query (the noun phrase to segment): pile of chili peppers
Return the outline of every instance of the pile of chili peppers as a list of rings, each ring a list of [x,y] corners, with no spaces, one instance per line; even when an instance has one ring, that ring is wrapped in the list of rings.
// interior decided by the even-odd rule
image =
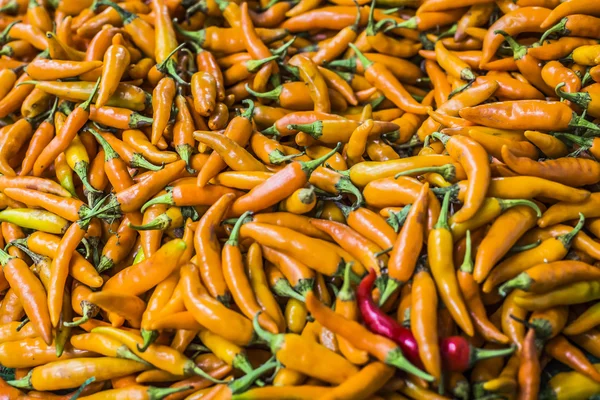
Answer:
[[[257,0],[1,0],[0,5],[0,337],[0,399],[246,399],[589,399],[600,395],[600,390],[600,251],[600,69],[600,0]]]

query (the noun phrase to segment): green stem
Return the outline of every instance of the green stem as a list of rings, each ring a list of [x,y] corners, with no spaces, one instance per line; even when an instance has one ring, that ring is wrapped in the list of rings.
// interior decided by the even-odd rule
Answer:
[[[129,226],[132,229],[140,231],[155,230],[164,230],[168,229],[172,220],[166,213],[162,213],[154,219],[146,224],[140,225],[135,225],[130,223]]]
[[[344,271],[344,278],[342,286],[338,293],[337,298],[342,301],[353,301],[356,297],[353,289],[351,284],[352,280],[351,278],[352,266],[353,262],[348,262],[350,263],[346,263]]]
[[[140,333],[143,339],[143,345],[141,346],[137,345],[137,350],[140,352],[145,352],[152,343],[158,338],[159,334],[159,332],[155,330],[147,330],[142,328]]]
[[[304,297],[295,291],[286,279],[279,279],[272,288],[272,289],[277,296],[293,298],[301,302],[305,301]]]
[[[176,68],[176,63],[172,58],[179,50],[185,46],[185,43],[182,43],[170,52],[166,58],[160,63],[156,65],[156,69],[163,74],[167,74],[180,84],[185,86],[189,86],[190,84],[182,79],[177,73]]]
[[[259,98],[266,98],[266,99],[278,101],[281,94],[283,90],[283,86],[279,86],[275,88],[270,91],[261,93],[255,91],[250,87],[248,83],[245,86],[246,90],[252,95]]]
[[[505,41],[508,43],[512,50],[514,59],[518,61],[524,57],[527,53],[527,47],[519,44],[518,42],[507,33],[501,30],[496,30],[493,34],[499,34],[503,36]]]
[[[324,155],[316,159],[310,161],[304,162],[300,162],[302,170],[309,176],[314,170],[320,166],[341,149],[343,143],[338,143],[335,148],[330,151]]]
[[[542,240],[540,239],[532,243],[520,246],[513,246],[509,251],[509,253],[516,253],[521,252],[532,249],[539,246],[542,242]]]
[[[569,249],[573,240],[574,240],[575,236],[580,232],[584,225],[585,219],[585,217],[583,213],[579,213],[579,220],[577,224],[570,232],[563,235],[558,236],[556,239],[562,242],[562,243],[566,249]]]
[[[252,211],[246,211],[236,222],[234,226],[231,231],[229,239],[225,243],[226,245],[235,246],[239,246],[239,233],[242,225],[246,223],[251,222],[252,218]]]
[[[557,85],[555,89],[555,93],[562,99],[570,101],[574,103],[583,109],[587,110],[591,101],[592,101],[591,97],[589,93],[581,92],[577,92],[571,93],[561,90],[566,83],[562,82]]]
[[[367,59],[365,55],[352,43],[351,42],[348,46],[354,50],[358,59],[361,63],[362,64],[365,71],[373,65],[373,62]]]
[[[250,373],[229,383],[228,386],[232,394],[235,394],[246,390],[262,375],[266,372],[275,368],[280,364],[275,361],[267,362],[254,370]]]
[[[123,25],[127,25],[131,23],[135,18],[139,18],[136,15],[122,8],[114,2],[106,0],[100,0],[95,2],[95,6],[93,10],[94,12],[100,6],[105,5],[113,8],[119,15],[123,22]]]
[[[456,167],[452,164],[446,164],[441,166],[434,166],[419,168],[414,169],[400,172],[394,176],[394,180],[402,176],[415,176],[422,175],[426,173],[437,173],[443,176],[445,180],[451,181],[455,180],[456,176]]]
[[[388,353],[385,362],[386,364],[391,365],[408,373],[416,376],[429,382],[434,381],[434,377],[422,371],[408,361],[402,354],[401,350],[398,348],[395,350],[393,350]]]
[[[99,308],[94,304],[86,300],[81,300],[82,312],[82,317],[75,321],[67,322],[63,322],[63,325],[70,328],[79,326],[87,322],[96,315],[98,314]]]
[[[526,199],[498,199],[498,202],[501,208],[502,212],[510,208],[517,206],[526,206],[532,208],[536,213],[537,218],[540,218],[542,216],[542,212],[538,205],[534,202]]]
[[[504,297],[508,295],[508,293],[514,289],[520,289],[526,291],[528,291],[529,288],[534,281],[525,271],[516,277],[508,281],[499,287],[498,291],[500,295]]]
[[[257,60],[249,60],[245,62],[246,67],[249,72],[257,72],[264,65],[280,57],[278,56],[280,55],[274,55],[272,56]]]
[[[90,95],[86,101],[85,102],[80,104],[79,107],[83,109],[84,111],[88,111],[91,105],[93,99],[96,95],[98,91],[100,84],[101,78],[98,78],[95,85],[94,86]]]
[[[240,116],[249,120],[251,120],[252,119],[255,108],[255,103],[250,99],[244,99],[243,101],[242,99],[242,104],[246,105],[247,107],[246,109]]]
[[[450,192],[446,192],[443,201],[442,206],[438,220],[434,228],[435,229],[441,229],[450,230],[450,228],[448,224],[448,217],[450,198]]]
[[[148,400],[161,400],[170,395],[193,389],[193,386],[188,386],[169,388],[162,388],[150,386],[147,388]]]
[[[568,17],[564,17],[556,24],[543,33],[538,43],[541,44],[545,41],[547,37],[551,35],[556,33],[556,34],[561,36],[563,35],[567,35],[570,33],[568,29],[567,30],[566,25],[568,21]]]
[[[389,216],[385,221],[393,228],[396,233],[398,233],[405,222],[412,205],[410,204],[403,207],[401,211],[399,212],[390,211]]]
[[[472,259],[472,248],[471,235],[470,230],[467,230],[466,235],[466,242],[465,255],[462,263],[460,267],[460,271],[465,273],[472,274],[474,267]]]
[[[342,68],[351,71],[351,73],[356,73],[357,62],[356,58],[350,58],[348,59],[338,60],[334,60],[327,63],[327,66],[333,68]],[[348,82],[352,80],[352,77],[347,73],[337,71],[335,72]],[[348,74],[345,76],[341,74]]]

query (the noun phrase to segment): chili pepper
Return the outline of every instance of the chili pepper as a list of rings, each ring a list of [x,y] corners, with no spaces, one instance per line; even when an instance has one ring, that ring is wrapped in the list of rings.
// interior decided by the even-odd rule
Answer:
[[[249,281],[244,272],[241,252],[238,246],[238,240],[239,230],[241,226],[245,221],[244,214],[237,222],[232,231],[228,240],[223,247],[222,252],[222,263],[225,280],[232,294],[233,299],[238,306],[247,317],[255,316],[261,309],[257,302],[251,289]],[[262,318],[259,317],[259,321],[265,328],[271,332],[278,332],[277,324],[266,314],[261,314]]]
[[[141,371],[150,368],[146,365],[133,360],[118,360],[108,357],[102,357],[98,358],[76,358],[76,359],[56,361],[45,365],[36,367],[25,377],[19,380],[11,381],[6,382],[16,387],[27,388],[43,391],[74,388],[79,386],[92,376],[99,380],[104,380],[126,375],[132,373]],[[61,376],[60,372],[68,374]]]
[[[496,350],[480,349],[474,348],[465,338],[458,336],[444,338],[441,340],[440,347],[444,363],[444,367],[451,371],[462,372],[472,367],[477,361],[495,357],[501,357],[509,355],[515,351],[514,347]]]
[[[584,302],[590,301],[594,299],[598,296],[597,292],[596,281],[590,282],[576,282],[543,294],[531,294],[518,297],[515,301],[521,306],[529,310],[534,310],[543,309],[558,305],[578,304]]]
[[[541,263],[551,262],[561,260],[567,253],[575,236],[583,226],[583,217],[582,215],[577,226],[569,232],[555,238],[550,238],[543,241],[538,247],[513,255],[495,267],[491,274],[488,277],[483,287],[484,292],[490,292],[494,286],[512,278],[529,268]]]
[[[98,81],[91,93],[89,98],[85,102],[81,104],[70,114],[62,127],[44,150],[40,154],[34,165],[33,171],[35,176],[40,176],[44,170],[48,168],[50,162],[58,156],[61,152],[65,151],[76,135],[78,130],[82,128],[87,121],[89,116],[89,107],[93,98],[96,93],[100,81]]]
[[[370,83],[381,91],[398,107],[407,112],[411,112],[417,114],[426,114],[429,108],[415,102],[402,85],[383,64],[371,61],[367,58],[352,44],[348,45],[355,51],[365,71],[365,76]]]
[[[31,79],[53,80],[69,78],[72,78],[90,71],[102,66],[102,61],[69,61],[59,60],[37,59],[28,64],[26,71]]]
[[[530,328],[525,338],[521,355],[521,363],[518,374],[519,392],[519,397],[523,399],[534,399],[538,398],[540,383],[541,367],[539,362],[537,349],[535,341],[535,330]]]
[[[294,231],[288,228],[268,225],[263,223],[252,222],[243,225],[240,231],[241,237],[251,237],[262,245],[270,247],[284,252],[318,272],[328,275],[333,275],[341,273],[344,263],[338,247],[322,240],[312,238]],[[363,269],[362,265],[358,264],[353,267],[354,272],[360,274]],[[323,258],[324,253],[328,256]],[[337,250],[334,252],[330,251],[333,249]]]
[[[11,256],[4,252],[0,252],[2,268],[4,275],[10,286],[21,301],[26,314],[31,321],[38,333],[49,346],[52,341],[52,337],[50,319],[48,312],[48,304],[45,296],[46,292],[40,281],[29,269],[27,265],[23,260]]]
[[[557,138],[553,136],[536,131],[525,131],[524,135],[528,140],[534,144],[547,156],[551,158],[558,158],[566,156],[569,152],[567,147],[562,141]]]
[[[330,235],[338,245],[350,253],[364,265],[368,269],[374,269],[379,271],[381,267],[387,260],[387,256],[377,256],[377,253],[382,252],[381,248],[371,241],[352,229],[340,223],[329,221],[314,219],[309,222],[314,226]]]
[[[503,40],[503,36],[495,32],[501,30],[514,37],[522,32],[542,32],[547,28],[542,28],[541,24],[546,18],[550,14],[551,10],[541,7],[521,7],[504,15],[491,25],[483,41],[483,54],[481,64],[485,64],[489,62],[494,54],[500,46]]]
[[[423,246],[423,239],[425,238],[426,220],[426,214],[428,205],[429,185],[427,182],[422,187],[418,196],[409,211],[404,224],[396,240],[391,247],[393,247],[388,264],[388,280],[385,290],[380,299],[381,304],[402,284],[407,282],[412,275],[416,266],[419,255]],[[405,251],[399,249],[411,249]]]
[[[595,394],[599,385],[597,383],[580,372],[573,371],[571,372],[562,372],[555,375],[548,381],[548,386],[540,391],[540,398],[545,399],[555,398],[558,399],[565,399],[577,397],[585,398]],[[594,368],[596,368],[598,364],[594,364]]]
[[[393,365],[425,379],[432,379],[430,376],[418,370],[403,357],[399,348],[390,340],[371,333],[365,328],[356,322],[348,320],[323,305],[317,299],[313,292],[308,292],[306,298],[307,306],[312,315],[328,329],[335,333],[344,337],[354,346],[359,349],[367,351],[388,365]]]
[[[545,293],[553,290],[559,286],[586,280],[593,280],[597,278],[595,268],[582,262],[567,260],[565,261],[557,261],[546,264],[540,264],[530,268],[516,277],[510,280],[500,287],[500,291],[505,294],[509,290],[516,288],[529,292],[538,293]]]
[[[417,366],[422,365],[418,347],[418,343],[410,330],[400,326],[397,322],[377,308],[371,296],[372,287],[376,276],[372,269],[371,271],[361,282],[356,293],[358,306],[368,328],[373,332],[388,338],[392,340],[399,345],[403,353],[405,353],[408,360]],[[345,337],[347,341],[351,341],[349,337]]]
[[[285,328],[285,322],[284,317],[276,300],[268,288],[268,284],[263,267],[262,252],[261,248],[257,243],[253,243],[248,250],[247,257],[248,273],[253,292],[255,293],[256,299],[263,310],[277,324],[279,331],[283,331]]]
[[[443,166],[449,164],[453,164],[456,170],[457,179],[462,179],[460,177],[466,177],[460,165],[448,156],[436,155],[434,156],[416,156],[381,162],[362,162],[351,167],[349,176],[352,182],[359,186],[368,186],[369,183],[383,178],[392,177],[405,171],[416,170],[423,168]]]
[[[516,206],[523,205],[530,207],[536,212],[536,217],[541,217],[542,213],[536,203],[531,201],[522,199],[520,200],[515,199],[511,200],[503,200],[495,198],[487,198],[479,210],[471,219],[464,223],[456,223],[453,216],[449,219],[450,229],[453,235],[453,239],[456,241],[464,237],[468,229],[474,230],[483,226],[498,216],[505,210]]]
[[[522,206],[518,206],[508,210],[497,218],[492,224],[486,235],[478,247],[475,259],[475,265],[473,271],[473,276],[480,279],[486,277],[492,268],[516,243],[523,234],[534,226],[536,222],[536,214],[532,208]]]
[[[460,116],[474,123],[494,128],[504,128],[512,129],[549,131],[547,130],[566,130],[572,127],[582,126],[596,131],[596,126],[578,117],[565,103],[543,101],[539,100],[521,100],[519,101],[506,101],[499,103],[491,103],[474,107],[469,107],[463,108],[460,112]],[[498,116],[493,122],[490,118],[491,112]],[[510,120],[501,115],[511,115]]]
[[[276,173],[263,183],[255,187],[248,193],[238,198],[233,204],[230,213],[235,215],[239,215],[246,211],[258,211],[268,207],[291,195],[294,191],[304,186],[307,182],[312,172],[321,164],[338,151],[341,146],[339,143],[331,152],[317,159],[307,162],[301,162],[293,161],[281,170]]]
[[[597,382],[600,380],[600,375],[590,361],[588,361],[583,352],[568,342],[564,336],[559,335],[550,340],[546,343],[545,350],[548,354],[569,366],[571,368],[583,374]]]
[[[466,232],[466,247],[464,260],[457,274],[457,280],[474,325],[479,334],[488,340],[500,343],[508,343],[509,339],[496,328],[489,320],[481,296],[480,290],[476,282],[473,277],[473,268],[470,231]]]
[[[247,318],[240,314],[229,309],[206,293],[208,293],[200,282],[197,268],[194,264],[188,263],[181,267],[181,277],[184,290],[184,302],[186,307],[194,316],[199,323],[206,328],[238,345],[247,345],[251,340],[253,335],[251,323]],[[221,323],[224,319],[229,321],[226,327]]]
[[[469,138],[462,136],[455,136],[451,137],[438,133],[434,133],[433,136],[441,140],[452,157],[460,162],[469,177],[469,183],[468,190],[463,207],[456,213],[453,217],[456,222],[464,222],[473,216],[481,206],[484,200],[484,195],[487,190],[489,183],[490,172],[487,160],[487,154],[483,148],[476,142]]]
[[[185,249],[185,243],[181,240],[172,240],[163,246],[151,257],[138,264],[134,265],[119,272],[108,280],[104,286],[104,290],[117,291],[127,288],[128,294],[138,295],[150,289],[163,280],[176,268],[179,258]]]
[[[177,161],[177,154],[169,151],[162,151],[152,144],[146,135],[142,131],[135,129],[128,129],[123,132],[123,141],[139,152],[152,163],[161,164],[168,164]]]

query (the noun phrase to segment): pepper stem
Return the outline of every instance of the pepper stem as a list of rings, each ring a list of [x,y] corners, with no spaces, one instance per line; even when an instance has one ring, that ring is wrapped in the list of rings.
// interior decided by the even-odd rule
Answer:
[[[174,23],[174,28],[176,32],[180,34],[186,38],[194,40],[197,45],[202,46],[206,38],[206,33],[205,29],[203,29],[199,31],[189,31],[182,28],[178,23]]]
[[[276,353],[283,344],[285,340],[284,334],[273,334],[263,329],[260,325],[258,319],[262,311],[260,311],[253,317],[253,327],[255,331],[259,338],[265,341],[269,346],[272,352],[272,353]]]
[[[366,35],[369,36],[375,36],[377,33],[374,22],[374,13],[376,4],[376,0],[372,0],[371,2],[366,30]],[[387,20],[384,20],[379,22],[385,24]],[[359,11],[359,16],[360,14],[360,9]]]
[[[287,49],[295,42],[296,38],[296,36],[293,36],[290,40],[285,43],[278,48],[271,51],[273,54],[281,56],[281,55],[286,53]]]
[[[163,166],[165,165],[159,166],[155,165],[149,162],[142,154],[135,152],[133,155],[130,165],[134,168],[143,168],[152,171],[158,171],[165,167]]]
[[[82,317],[75,321],[67,322],[63,322],[63,326],[70,328],[79,326],[89,321],[92,317],[96,315],[99,311],[98,307],[94,304],[86,300],[81,300],[82,312]]]
[[[148,201],[142,206],[141,210],[142,214],[146,209],[152,205],[157,204],[161,204],[174,205],[174,203],[173,198],[171,193],[166,193],[162,195],[155,197],[152,199]]]
[[[566,84],[562,82],[555,87],[555,93],[562,99],[570,101],[574,103],[583,109],[587,109],[591,101],[591,97],[589,93],[579,92],[572,93],[566,92],[560,89]]]
[[[418,21],[417,16],[414,16],[401,23],[395,25],[392,29],[401,28],[413,29],[417,29],[418,27]]]
[[[374,63],[367,58],[353,43],[350,43],[349,46],[353,50],[354,50],[358,59],[361,63],[362,64],[365,71],[373,65]]]
[[[107,0],[95,0],[91,8],[92,11],[96,12],[100,6],[107,6],[113,8],[119,15],[123,21],[124,25],[130,22],[138,16],[124,9],[117,4],[111,1]]]
[[[142,115],[137,112],[133,112],[130,117],[129,124],[128,124],[130,128],[135,129],[146,126],[151,126],[153,122],[153,118],[147,117]]]
[[[251,120],[252,119],[255,107],[255,103],[250,99],[246,99],[242,100],[242,104],[246,104],[247,108],[240,116],[249,120]]]
[[[471,234],[469,229],[466,233],[466,238],[465,255],[462,263],[460,267],[460,271],[465,273],[472,274],[474,267],[472,259],[472,247]]]
[[[281,297],[286,297],[293,298],[301,302],[305,302],[304,297],[295,291],[291,286],[287,280],[283,279],[279,279],[272,288],[275,294]],[[312,285],[311,288],[312,290]]]
[[[137,345],[137,350],[140,352],[145,352],[148,348],[158,337],[159,336],[159,332],[155,330],[147,330],[142,328],[140,332],[144,342],[142,346]]]
[[[452,164],[444,164],[446,165],[418,168],[414,169],[400,172],[394,176],[394,180],[402,176],[414,176],[421,175],[427,173],[437,173],[443,176],[445,180],[451,181],[456,179],[456,167]]]
[[[342,174],[342,178],[337,182],[335,186],[338,191],[346,193],[353,195],[357,199],[351,207],[351,210],[355,210],[361,207],[365,203],[364,198],[361,191],[354,185],[348,177]]]
[[[6,27],[0,34],[0,44],[4,45],[8,41],[8,37],[9,33],[13,26],[17,24],[23,22],[20,20],[15,20],[6,26]]]
[[[505,41],[509,44],[513,52],[513,56],[515,60],[519,60],[523,58],[527,53],[527,47],[521,45],[513,38],[507,33],[501,30],[496,30],[493,34],[499,34],[503,36]]]
[[[325,162],[336,153],[340,150],[342,146],[341,141],[335,146],[336,147],[324,155],[316,159],[310,161],[304,162],[300,162],[302,170],[309,176],[313,171]]]
[[[407,360],[402,354],[400,348],[396,348],[388,353],[386,357],[385,364],[391,365],[408,373],[416,376],[429,382],[434,381],[434,377],[423,371],[422,371]]]
[[[101,77],[99,77],[96,82],[89,97],[88,98],[85,102],[80,104],[79,107],[83,109],[84,111],[88,111],[91,105],[93,99],[96,95],[100,85]]]
[[[269,361],[244,376],[229,383],[228,386],[233,395],[234,394],[245,391],[255,381],[262,375],[266,372],[277,367],[280,364],[276,361]]]
[[[263,65],[276,59],[279,58],[279,55],[274,55],[272,56],[257,60],[249,60],[245,62],[246,67],[249,72],[257,72]]]
[[[12,380],[6,381],[6,383],[14,387],[24,389],[34,389],[31,383],[32,370],[27,375],[20,379],[16,380]]]
[[[491,358],[502,357],[513,354],[517,347],[511,347],[504,349],[484,349],[472,347],[470,350],[470,366],[479,361]]]
[[[14,258],[14,257],[10,255],[3,250],[0,250],[0,264],[3,266],[5,266],[10,260]]]
[[[87,128],[87,129],[96,139],[99,143],[103,149],[105,153],[105,162],[107,162],[113,159],[121,157],[119,155],[112,147],[97,131],[92,128]]]
[[[74,393],[70,394],[69,400],[77,400],[87,386],[88,386],[96,380],[96,378],[95,377],[91,377],[86,380]]]
[[[387,282],[386,283],[385,288],[381,294],[378,304],[380,307],[385,304],[385,303],[389,298],[392,294],[394,294],[396,290],[400,287],[402,283],[395,279],[388,276]]]
[[[498,291],[500,295],[504,297],[508,295],[508,293],[514,289],[519,289],[527,291],[528,289],[534,281],[526,272],[522,272],[516,277],[508,281],[499,287]]]
[[[585,128],[597,132],[595,133],[600,132],[600,128],[595,124],[591,122],[586,120],[582,117],[581,117],[574,112],[573,113],[572,118],[569,124],[570,127],[578,128],[579,127]]]
[[[346,69],[354,73],[356,70],[356,58],[350,58],[348,59],[338,60],[334,60],[327,63],[327,66],[335,68],[341,68]],[[346,73],[337,71],[335,72],[348,82],[352,80],[352,77],[350,73]]]
[[[558,132],[560,133],[554,133],[555,137],[563,137],[576,144],[583,148],[588,149],[592,146],[593,140],[593,139],[588,138],[584,138],[573,134]]]
[[[450,192],[446,192],[444,196],[442,206],[438,220],[434,228],[435,229],[444,229],[448,230],[450,229],[448,223],[448,216],[450,197]]]
[[[161,388],[157,387],[149,386],[147,390],[148,398],[150,400],[160,400],[164,398],[173,394],[193,389],[193,386],[187,386],[171,388]]]
[[[343,284],[338,293],[337,298],[342,301],[351,301],[355,299],[355,294],[352,288],[351,282],[352,262],[348,262],[350,263],[346,263],[344,271],[344,279]]]
[[[532,243],[524,245],[518,246],[513,246],[510,250],[509,248],[509,253],[515,253],[524,251],[532,249],[539,246],[542,242],[542,241],[543,240],[539,239],[538,240]]]
[[[385,221],[393,228],[396,233],[398,233],[405,222],[412,205],[409,204],[403,207],[401,211],[397,212],[391,211],[389,212],[389,216]]]
[[[568,32],[567,27],[566,29],[566,24],[568,21],[568,17],[564,17],[556,24],[543,33],[538,43],[541,45],[545,41],[547,37],[555,33],[561,35]]]
[[[226,245],[234,246],[238,246],[239,242],[239,232],[243,223],[247,223],[252,221],[252,211],[246,211],[236,222],[230,234],[230,238],[226,241]]]
[[[526,206],[531,208],[536,211],[536,215],[539,219],[542,215],[542,212],[539,207],[535,202],[525,199],[498,199],[502,211],[503,211],[516,206]]]
[[[152,230],[167,230],[171,222],[171,218],[165,213],[161,214],[151,221],[145,224],[141,225],[136,225],[129,223],[129,227],[135,230],[141,231]]]
[[[249,93],[254,96],[260,98],[265,98],[271,100],[278,100],[283,90],[283,86],[279,86],[275,88],[270,91],[261,93],[255,91],[251,88],[250,87],[248,83],[246,83],[245,88],[248,92]]]
[[[283,163],[294,159],[295,158],[305,155],[305,153],[303,152],[295,154],[285,155],[281,150],[277,149],[269,153],[269,163],[274,165],[278,165]]]
[[[564,246],[566,249],[570,248],[571,244],[575,237],[583,227],[585,221],[585,217],[583,213],[579,213],[579,220],[576,226],[570,232],[563,235],[558,236],[557,239],[562,242]]]
[[[13,14],[17,13],[19,6],[19,5],[16,0],[12,0],[7,3],[4,6],[0,7],[0,13]],[[29,3],[28,7],[33,7],[31,8],[38,6],[38,5],[35,1],[31,0]]]
[[[444,134],[440,132],[435,132],[430,135],[433,137],[441,141],[444,145],[444,147],[451,138],[449,135]]]
[[[160,63],[156,65],[156,69],[160,72],[166,74],[170,76],[181,85],[189,86],[189,83],[185,81],[177,74],[175,62],[172,58],[180,49],[184,47],[186,43],[182,43],[170,52],[164,60]]]

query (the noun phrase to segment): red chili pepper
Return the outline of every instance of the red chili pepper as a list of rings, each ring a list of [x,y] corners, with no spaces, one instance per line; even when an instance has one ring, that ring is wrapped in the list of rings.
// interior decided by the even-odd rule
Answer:
[[[450,336],[441,340],[440,345],[441,354],[445,370],[452,372],[463,372],[473,367],[476,362],[482,360],[495,357],[501,357],[512,354],[515,351],[516,347],[495,350],[489,349],[481,349],[473,347],[466,338],[459,336]]]
[[[400,325],[391,317],[378,308],[371,296],[373,284],[376,278],[375,270],[371,269],[368,275],[363,278],[356,291],[358,305],[363,319],[369,330],[375,333],[386,337],[392,340],[399,345],[405,357],[418,368],[422,368],[422,363],[419,355],[418,346],[413,334],[410,330]]]

